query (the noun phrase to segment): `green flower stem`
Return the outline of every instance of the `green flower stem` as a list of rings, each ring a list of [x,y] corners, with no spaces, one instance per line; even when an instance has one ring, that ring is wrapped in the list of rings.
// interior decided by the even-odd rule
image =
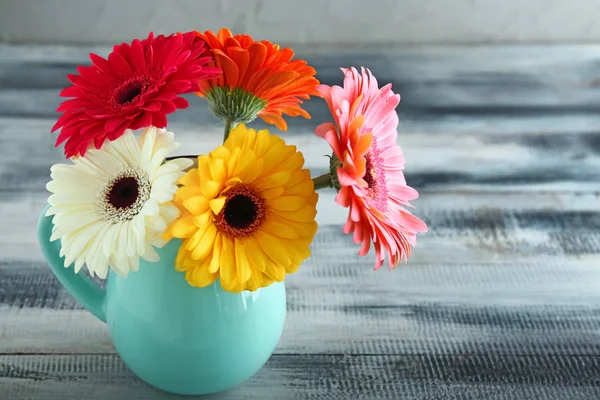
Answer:
[[[225,122],[224,134],[223,143],[226,141],[233,126],[233,120],[229,119],[228,118]]]
[[[327,173],[312,179],[314,183],[315,190],[317,190],[325,188],[334,188],[330,173]]]

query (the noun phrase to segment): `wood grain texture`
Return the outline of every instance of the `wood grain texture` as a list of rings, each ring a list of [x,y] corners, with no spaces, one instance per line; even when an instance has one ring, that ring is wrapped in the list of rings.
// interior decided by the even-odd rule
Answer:
[[[531,355],[515,357],[463,355],[401,355],[353,356],[341,354],[331,355],[281,355],[274,355],[252,379],[242,386],[217,395],[202,397],[202,399],[261,400],[299,399],[332,400],[395,400],[399,399],[458,400],[511,400],[519,398],[534,400],[586,400],[596,398],[599,388],[600,358],[596,356],[573,356],[559,357]],[[82,354],[70,356],[0,356],[0,399],[31,399],[64,400],[67,392],[70,399],[105,400],[157,400],[182,398],[151,389],[131,373],[116,355],[93,355]]]
[[[398,140],[402,147],[407,161],[405,173],[407,182],[419,190],[425,189],[451,191],[459,190],[522,191],[552,191],[595,192],[600,191],[600,176],[594,172],[600,167],[600,135],[589,133],[555,134],[493,134],[455,133],[451,135],[439,134],[411,134],[401,135]],[[60,149],[53,149],[55,135],[48,134],[52,122],[46,119],[34,120],[19,118],[0,118],[0,144],[3,155],[0,159],[0,195],[0,199],[26,195],[30,193],[45,193],[45,185],[49,178],[49,168],[52,164],[65,161]],[[191,126],[187,124],[174,124],[169,128],[174,131],[181,146],[175,154],[203,154],[218,146],[222,136],[221,127],[214,124]],[[282,134],[287,143],[296,145],[304,154],[307,166],[316,175],[328,171],[328,160],[324,155],[332,153],[326,142],[310,132],[301,129]],[[14,141],[14,132],[22,132],[22,137]]]
[[[597,289],[600,284],[598,233],[600,226],[600,213],[588,211],[555,212],[540,210],[516,211],[493,209],[481,209],[473,211],[445,211],[437,209],[424,215],[432,230],[422,238],[409,264],[394,271],[372,271],[373,257],[359,258],[349,237],[342,234],[336,226],[322,225],[312,247],[313,255],[298,272],[287,279],[289,313],[285,331],[277,352],[300,354],[307,353],[376,354],[559,354],[594,354],[600,351],[600,293]],[[105,327],[77,305],[61,287],[42,262],[7,261],[2,264],[0,300],[3,318],[0,322],[0,353],[77,353],[82,351],[100,353],[113,352]]]
[[[298,48],[298,56],[306,59],[317,69],[319,79],[325,84],[340,84],[343,78],[337,67],[362,66],[370,68],[382,83],[391,82],[404,98],[399,111],[402,122],[401,132],[423,133],[476,132],[517,132],[540,133],[597,132],[600,121],[598,87],[598,66],[600,62],[600,45],[565,46],[381,47],[374,46],[359,52],[351,49],[313,48]],[[86,48],[51,46],[20,46],[0,45],[0,116],[35,118],[55,118],[54,110],[60,101],[58,94],[60,89],[67,85],[66,74],[75,72],[76,65],[89,65],[88,52],[106,55],[111,49],[107,47],[92,47]],[[192,108],[173,116],[169,121],[203,124],[212,119],[206,106],[198,107],[203,101],[192,96]],[[298,117],[290,121],[291,129],[313,129],[313,124],[324,120],[327,112],[321,100],[310,100],[306,107],[313,117],[310,122]]]
[[[600,46],[563,46],[559,47],[425,48],[371,49],[365,52],[314,50],[304,53],[326,83],[341,83],[337,65],[369,65],[383,82],[391,81],[403,96],[399,142],[407,158],[406,180],[422,193],[415,212],[427,222],[431,231],[421,236],[409,264],[392,271],[372,271],[373,255],[360,259],[351,238],[340,231],[348,211],[334,204],[334,192],[321,193],[317,219],[321,227],[312,246],[313,256],[287,281],[288,313],[284,334],[274,355],[258,374],[242,386],[215,398],[248,399],[596,399],[600,397],[600,214],[600,134],[600,90],[597,79]],[[0,358],[0,400],[44,399],[164,399],[173,397],[152,389],[133,376],[115,353],[104,325],[84,310],[62,288],[46,266],[35,238],[35,225],[46,200],[50,164],[64,161],[49,132],[66,74],[85,61],[89,50],[104,54],[107,48],[23,47],[0,45]],[[192,98],[192,107],[169,120],[182,145],[177,154],[204,153],[219,144],[221,129],[200,99]],[[313,120],[292,119],[284,138],[304,152],[307,167],[316,175],[326,170],[327,144],[311,132],[327,116],[319,99],[307,103]]]

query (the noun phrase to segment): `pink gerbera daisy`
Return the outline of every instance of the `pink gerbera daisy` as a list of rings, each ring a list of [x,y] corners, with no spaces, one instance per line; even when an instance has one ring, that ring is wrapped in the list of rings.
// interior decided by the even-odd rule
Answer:
[[[387,254],[389,258],[389,266],[391,270],[402,260],[407,260],[412,246],[416,245],[416,233],[428,231],[425,223],[405,209],[409,201],[418,198],[418,192],[406,184],[403,172],[405,161],[401,148],[396,144],[398,119],[395,109],[399,103],[401,96],[392,92],[390,84],[380,89],[376,80],[369,70],[362,69],[362,74],[353,69],[342,69],[345,75],[343,87],[321,85],[317,88],[327,102],[335,122],[323,123],[317,127],[316,133],[327,140],[333,149],[332,166],[335,184],[339,191],[335,202],[349,209],[349,216],[343,229],[344,233],[353,233],[354,242],[362,244],[359,253],[362,257],[367,254],[372,240],[376,253],[376,270],[381,267]]]
[[[79,74],[69,74],[68,78],[73,85],[63,90],[59,96],[74,98],[65,101],[58,107],[57,112],[65,112],[59,118],[52,131],[62,128],[57,140],[57,146],[66,141],[64,154],[68,157],[83,155],[92,143],[99,149],[105,140],[113,141],[119,137],[128,129],[134,130],[149,126],[161,128],[167,125],[166,115],[182,108],[187,108],[190,104],[180,94],[200,90],[199,81],[216,77],[221,70],[204,66],[212,60],[203,42],[194,40],[195,34],[191,32],[167,36],[161,35],[155,37],[151,32],[147,39],[133,41],[130,45],[126,43],[114,46],[113,51],[106,59],[94,54],[89,54],[93,65],[86,67],[80,65],[77,69]]]

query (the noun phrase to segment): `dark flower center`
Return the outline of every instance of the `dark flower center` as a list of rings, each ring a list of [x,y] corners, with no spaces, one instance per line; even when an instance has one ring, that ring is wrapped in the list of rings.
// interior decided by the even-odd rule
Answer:
[[[374,175],[375,171],[374,171],[371,159],[372,158],[367,155],[366,160],[366,172],[363,178],[369,187],[370,189],[373,185],[374,187],[375,181],[376,179]]]
[[[264,201],[251,186],[243,184],[238,184],[229,190],[226,194],[226,200],[221,212],[215,217],[215,224],[219,231],[227,236],[236,238],[248,236],[259,228],[264,220],[266,214]]]
[[[143,93],[147,87],[149,83],[147,78],[132,78],[124,83],[116,89],[113,96],[113,100],[116,104],[121,106],[130,104],[139,96]]]
[[[102,195],[100,196],[98,206],[106,221],[117,223],[133,219],[142,209],[150,197],[151,185],[147,174],[143,171],[132,168],[127,168],[117,175],[108,181],[102,191]]]
[[[224,217],[227,224],[233,228],[240,229],[248,227],[256,219],[257,213],[257,207],[251,198],[243,194],[238,194],[228,199],[224,212]]]
[[[119,178],[113,183],[112,187],[107,194],[107,202],[116,209],[118,210],[130,207],[138,200],[139,192],[139,184],[136,178],[128,176]]]
[[[388,192],[383,158],[380,153],[375,140],[374,139],[371,148],[366,156],[366,171],[363,180],[368,184],[367,192],[372,204],[378,209],[383,212],[387,210]]]

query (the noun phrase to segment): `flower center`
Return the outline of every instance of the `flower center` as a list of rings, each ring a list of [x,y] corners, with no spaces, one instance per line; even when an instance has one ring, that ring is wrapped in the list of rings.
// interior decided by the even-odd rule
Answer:
[[[108,182],[103,189],[100,198],[99,207],[102,214],[106,220],[115,223],[133,219],[139,213],[150,196],[150,192],[151,186],[147,174],[137,169],[128,168],[117,175]]]
[[[144,78],[136,77],[128,80],[115,89],[112,101],[115,105],[119,106],[123,106],[131,104],[134,100],[144,93],[149,84],[149,78]]]
[[[387,199],[388,195],[383,160],[374,137],[371,148],[366,156],[366,172],[362,179],[368,184],[367,192],[372,204],[379,210],[383,212],[387,210]]]
[[[266,213],[264,201],[251,186],[243,184],[238,184],[226,192],[227,197],[224,205],[221,211],[215,218],[215,225],[220,232],[229,237],[238,238],[248,236],[258,229],[265,219]]]

